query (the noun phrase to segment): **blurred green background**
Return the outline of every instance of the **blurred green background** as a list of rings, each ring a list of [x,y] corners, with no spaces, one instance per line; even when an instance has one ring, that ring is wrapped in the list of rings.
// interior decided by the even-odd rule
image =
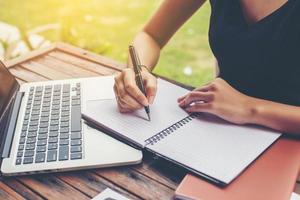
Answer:
[[[97,53],[102,54],[122,62],[126,62],[127,56],[127,48],[133,37],[143,26],[159,6],[162,0],[22,0],[0,0],[0,20],[18,27],[21,31],[25,31],[47,24],[55,24],[60,25],[58,29],[49,30],[40,34],[52,41],[63,41]],[[209,81],[213,78],[214,70],[214,60],[208,44],[208,27],[210,12],[210,7],[207,2],[177,33],[163,50],[158,66],[155,69],[155,73],[174,79],[181,82],[195,86],[201,85]]]

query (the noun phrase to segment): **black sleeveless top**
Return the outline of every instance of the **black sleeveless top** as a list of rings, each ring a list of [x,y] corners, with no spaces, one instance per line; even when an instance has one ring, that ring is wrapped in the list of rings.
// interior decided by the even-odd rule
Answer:
[[[233,87],[243,93],[251,96],[287,104],[300,106],[300,0],[290,0],[277,10],[256,23],[249,25],[246,20],[241,9],[239,0],[210,0],[212,11],[210,23],[209,38],[210,45],[213,52],[218,61],[220,72],[220,77],[227,81]]]

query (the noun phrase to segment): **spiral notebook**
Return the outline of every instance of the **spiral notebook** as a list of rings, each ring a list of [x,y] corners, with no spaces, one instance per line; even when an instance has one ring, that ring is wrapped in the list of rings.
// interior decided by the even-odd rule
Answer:
[[[154,104],[150,106],[151,112],[151,121],[148,121],[144,109],[131,113],[119,113],[112,89],[110,95],[104,94],[106,98],[88,102],[86,108],[83,112],[83,118],[91,124],[106,131],[113,136],[127,143],[135,146],[141,149],[145,149],[186,168],[191,171],[219,185],[223,186],[229,183],[236,177],[265,150],[280,137],[280,133],[275,132],[267,129],[251,126],[239,126],[231,124],[211,115],[203,114],[189,114],[179,107],[176,99],[189,91],[162,79],[158,79],[158,90]],[[113,79],[111,85],[105,86],[113,88]]]

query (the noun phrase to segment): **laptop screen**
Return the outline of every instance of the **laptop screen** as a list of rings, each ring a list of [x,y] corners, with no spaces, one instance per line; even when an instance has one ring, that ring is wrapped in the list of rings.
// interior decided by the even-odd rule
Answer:
[[[8,110],[9,106],[11,103],[12,98],[19,86],[19,85],[14,77],[8,70],[2,62],[0,60],[0,123],[1,133],[7,122],[7,118]]]

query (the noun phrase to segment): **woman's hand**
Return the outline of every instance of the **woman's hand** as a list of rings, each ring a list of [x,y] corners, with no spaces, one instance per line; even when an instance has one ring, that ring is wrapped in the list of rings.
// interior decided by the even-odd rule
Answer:
[[[136,84],[135,79],[135,74],[132,68],[128,68],[124,69],[121,73],[116,76],[115,79],[114,90],[118,106],[120,112],[130,112],[136,110],[153,103],[156,94],[157,86],[157,82],[156,77],[151,74],[145,67],[142,67],[141,75],[142,75],[145,88],[146,92],[146,96],[142,93]]]
[[[201,112],[210,113],[218,116],[224,119],[233,123],[240,124],[244,124],[249,123],[253,113],[252,107],[254,98],[247,96],[239,92],[232,87],[224,80],[220,78],[218,78],[206,85],[198,88],[192,91],[186,95],[178,99],[179,105],[189,112]]]

